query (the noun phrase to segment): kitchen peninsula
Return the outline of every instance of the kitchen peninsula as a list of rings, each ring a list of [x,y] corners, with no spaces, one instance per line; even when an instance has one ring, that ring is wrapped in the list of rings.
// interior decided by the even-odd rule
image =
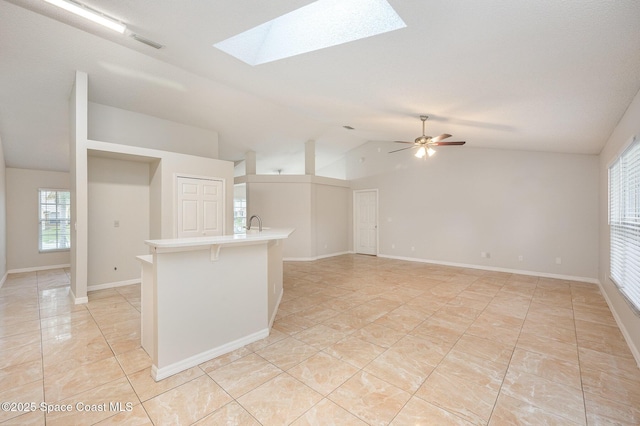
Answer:
[[[152,240],[144,242],[151,247],[152,254],[138,257],[142,264],[142,331],[141,335],[142,345],[153,361],[152,377],[157,381],[268,336],[283,290],[282,243],[294,230],[288,229],[266,229],[260,232],[210,237]]]

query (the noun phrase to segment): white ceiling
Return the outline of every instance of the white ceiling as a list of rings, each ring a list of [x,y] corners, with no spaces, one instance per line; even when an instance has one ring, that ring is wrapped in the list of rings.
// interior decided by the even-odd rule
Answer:
[[[86,0],[86,4],[126,23],[131,31],[166,46],[157,51],[128,37],[95,26],[39,0],[0,1],[0,131],[7,167],[68,170],[68,98],[76,69],[89,73],[91,101],[218,131],[220,159],[241,160],[247,150],[256,150],[260,172],[301,173],[305,141],[316,140],[318,168],[339,159],[345,152],[369,140],[389,142],[389,150],[397,148],[393,140],[412,140],[421,134],[420,114],[430,114],[426,134],[448,133],[474,147],[597,154],[640,87],[640,0],[562,0],[389,0],[408,27],[393,32],[254,67],[213,48],[213,44],[311,2],[307,0],[256,1]],[[355,127],[352,132],[342,128],[343,124]]]

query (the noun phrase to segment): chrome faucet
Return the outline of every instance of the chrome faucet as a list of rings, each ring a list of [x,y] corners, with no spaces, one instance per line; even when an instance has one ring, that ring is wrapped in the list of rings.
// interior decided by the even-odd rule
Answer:
[[[255,217],[256,218],[258,219],[259,227],[259,232],[262,232],[262,222],[260,217],[256,215],[252,215],[249,220],[248,225],[246,228],[248,230],[252,229],[251,228],[252,221]]]

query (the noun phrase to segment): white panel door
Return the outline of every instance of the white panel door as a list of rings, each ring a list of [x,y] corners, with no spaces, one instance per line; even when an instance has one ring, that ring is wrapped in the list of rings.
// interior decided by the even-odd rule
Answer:
[[[373,255],[377,255],[377,242],[378,238],[377,231],[377,190],[365,190],[363,191],[355,191],[354,201],[355,219],[355,249],[356,253]]]
[[[223,184],[221,180],[216,180],[182,177],[177,177],[177,219],[178,223],[177,230],[177,238],[219,235],[223,235]]]

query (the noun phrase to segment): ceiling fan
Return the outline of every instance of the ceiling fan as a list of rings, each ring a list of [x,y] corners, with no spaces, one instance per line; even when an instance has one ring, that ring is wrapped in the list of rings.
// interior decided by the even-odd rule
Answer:
[[[432,148],[435,146],[445,146],[464,145],[466,141],[446,142],[441,141],[452,136],[449,134],[442,134],[436,137],[426,136],[425,133],[425,123],[428,118],[426,115],[421,115],[420,118],[422,121],[422,136],[416,138],[414,142],[398,141],[394,141],[397,143],[412,144],[413,146],[388,152],[393,153],[414,148],[418,148],[417,152],[414,155],[419,158],[425,157],[426,155],[431,156],[437,152]]]

